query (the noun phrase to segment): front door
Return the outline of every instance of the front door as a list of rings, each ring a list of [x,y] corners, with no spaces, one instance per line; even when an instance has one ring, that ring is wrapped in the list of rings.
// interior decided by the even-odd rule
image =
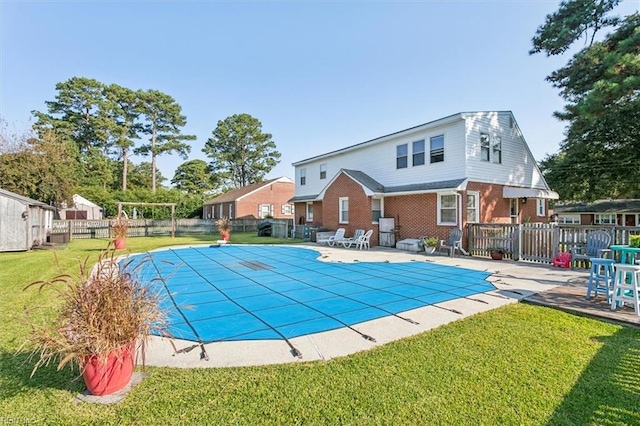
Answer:
[[[510,201],[510,213],[511,223],[516,224],[520,223],[519,222],[519,199],[517,198],[511,198]]]
[[[627,215],[623,215],[624,217],[624,221],[623,219],[624,226],[629,227],[633,227],[637,226],[636,219],[637,214],[625,214]]]

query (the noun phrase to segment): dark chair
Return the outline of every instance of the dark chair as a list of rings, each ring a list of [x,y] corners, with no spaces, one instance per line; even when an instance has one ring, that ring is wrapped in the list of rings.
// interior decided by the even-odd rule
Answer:
[[[437,250],[439,251],[443,249],[449,252],[449,256],[453,257],[456,251],[458,251],[458,255],[462,250],[462,230],[458,228],[454,228],[450,233],[448,240],[441,240]]]

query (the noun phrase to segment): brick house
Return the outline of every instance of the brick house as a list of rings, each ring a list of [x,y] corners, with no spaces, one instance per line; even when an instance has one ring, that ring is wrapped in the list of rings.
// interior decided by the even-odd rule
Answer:
[[[396,240],[427,235],[445,239],[453,228],[465,229],[468,222],[547,222],[548,200],[558,198],[557,194],[549,188],[533,157],[512,113],[508,111],[459,113],[404,130],[293,163],[295,170],[295,196],[291,200],[295,205],[296,222],[332,229],[346,228],[348,237],[358,228],[373,229],[372,244],[378,244],[379,217],[393,218]]]
[[[589,203],[585,203],[577,202],[573,203],[555,204],[553,212],[557,222],[563,224],[596,225],[613,225],[629,227],[636,227],[640,226],[640,199],[613,199],[611,200],[599,200]]]
[[[204,203],[203,208],[203,219],[215,219],[223,217],[236,218],[262,218],[267,217],[292,219],[294,215],[293,206],[289,201],[294,195],[294,182],[285,176],[231,190]]]

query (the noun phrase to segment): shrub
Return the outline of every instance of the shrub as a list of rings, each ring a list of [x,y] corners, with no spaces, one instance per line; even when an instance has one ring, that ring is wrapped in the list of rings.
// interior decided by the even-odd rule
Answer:
[[[425,247],[437,247],[439,242],[439,239],[436,237],[431,236],[433,237],[424,236],[426,237],[422,237],[422,241]]]

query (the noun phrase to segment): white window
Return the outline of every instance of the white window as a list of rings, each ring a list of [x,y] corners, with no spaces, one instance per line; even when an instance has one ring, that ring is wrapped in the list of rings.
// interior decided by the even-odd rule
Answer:
[[[284,215],[292,215],[294,212],[294,205],[292,204],[283,204],[281,207],[281,213]]]
[[[274,217],[273,216],[274,210],[274,206],[271,204],[260,204],[258,207],[259,211],[258,214],[260,218],[264,218],[268,216]]]
[[[536,213],[538,217],[544,217],[546,214],[546,203],[544,199],[536,199]]]
[[[457,225],[457,194],[438,194],[438,212],[437,216],[438,225]]]
[[[408,164],[408,145],[406,144],[401,144],[403,145],[398,145],[396,148],[396,155],[396,165],[397,169],[406,168],[407,168]]]
[[[479,192],[475,191],[467,191],[466,202],[466,217],[467,223],[480,223],[479,215],[480,211],[479,204]]]
[[[349,221],[349,206],[348,197],[340,197],[339,200],[339,223],[343,224],[347,224]]]
[[[233,219],[234,218],[233,213],[233,209],[234,205],[235,204],[231,203],[229,205],[229,216],[228,214],[229,219]]]
[[[617,223],[615,214],[596,214],[594,219],[594,223],[597,224],[610,224],[614,225]]]
[[[223,216],[223,205],[221,202],[219,205],[219,213],[218,218],[222,218]]]
[[[497,135],[493,135],[492,146],[492,162],[495,163],[501,163],[502,158],[501,137]]]
[[[580,215],[559,215],[557,219],[558,223],[563,224],[580,224]]]
[[[306,169],[304,168],[302,169],[300,169],[300,185],[302,186],[306,185]]]
[[[308,222],[312,222],[313,220],[313,202],[307,202],[306,205],[306,221]]]
[[[383,211],[383,200],[380,198],[372,198],[372,223],[377,223],[379,222],[379,218],[382,217]]]
[[[326,179],[327,169],[327,165],[325,162],[324,164],[320,164],[320,179]]]
[[[480,133],[480,141],[481,155],[480,157],[481,161],[487,161],[487,163],[490,159],[490,141],[489,134],[484,133]]]
[[[430,138],[430,163],[443,162],[444,160],[444,135],[440,135],[438,136]]]
[[[412,166],[425,165],[425,140],[420,140],[412,143],[412,151],[413,149],[412,158]]]

